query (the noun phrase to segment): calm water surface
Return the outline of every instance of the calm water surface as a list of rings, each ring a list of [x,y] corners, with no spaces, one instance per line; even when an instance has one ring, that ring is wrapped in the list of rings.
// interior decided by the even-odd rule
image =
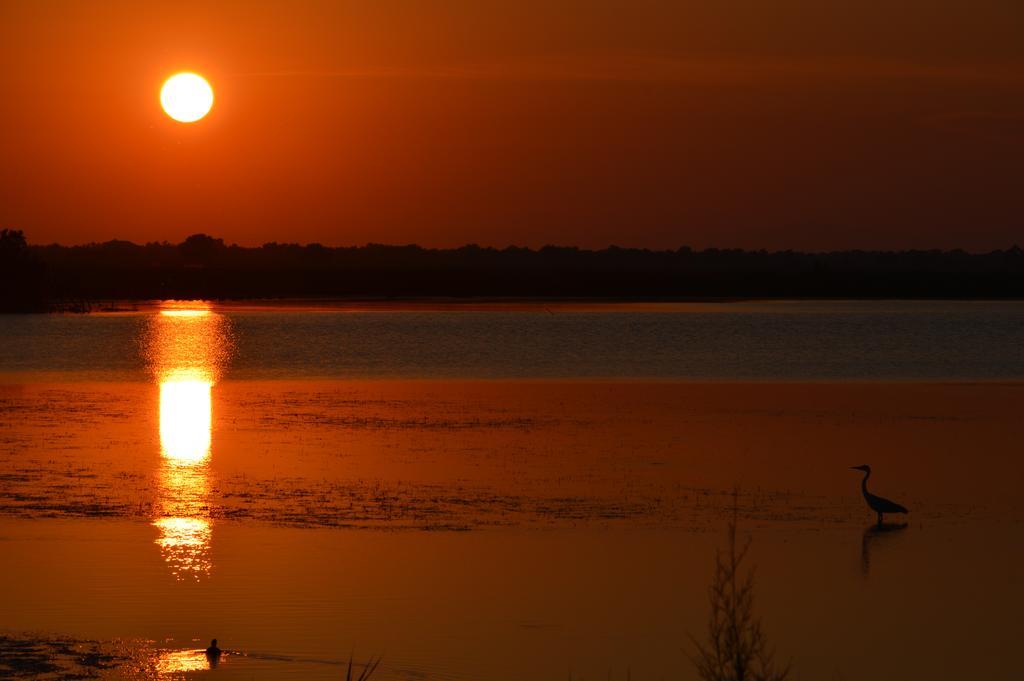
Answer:
[[[225,378],[246,380],[333,377],[581,378],[585,377],[790,380],[901,379],[1001,379],[1024,376],[1024,302],[860,302],[852,301],[666,305],[620,306],[612,311],[585,305],[502,310],[500,306],[470,311],[427,309],[265,309],[237,306],[215,308],[229,330],[235,351]],[[139,343],[150,331],[152,312],[145,313],[3,317],[0,332],[5,351],[0,360],[0,371],[56,373],[82,378],[143,380],[146,376]]]
[[[0,317],[0,632],[44,642],[63,636],[126,658],[106,675],[131,678],[342,678],[348,657],[384,656],[381,679],[695,678],[686,654],[688,633],[703,636],[714,556],[735,503],[742,534],[752,536],[759,612],[781,656],[794,659],[799,678],[1016,678],[1016,624],[1024,597],[1021,485],[1024,306],[1013,303],[884,302],[588,307],[379,310],[225,307],[183,302],[125,314]],[[859,475],[848,467],[867,462],[875,468],[872,488],[911,507],[909,523],[879,532],[859,495]],[[215,635],[233,653],[212,670],[199,650]]]

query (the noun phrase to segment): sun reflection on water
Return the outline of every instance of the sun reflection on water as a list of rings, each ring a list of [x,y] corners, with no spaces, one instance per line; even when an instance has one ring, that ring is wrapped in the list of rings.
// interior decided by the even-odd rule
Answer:
[[[203,650],[178,650],[176,651],[162,651],[157,660],[157,672],[162,675],[175,675],[186,672],[192,672],[206,670],[214,666]]]
[[[153,523],[160,533],[156,541],[173,574],[180,580],[185,578],[200,579],[212,571],[210,548],[212,540],[212,523],[209,506],[210,468],[212,433],[213,387],[231,352],[230,330],[226,318],[214,312],[204,303],[170,303],[151,319],[145,342],[147,359],[159,387],[159,433],[162,461],[159,472],[157,510]]]
[[[212,523],[208,507],[209,479],[207,462],[184,462],[166,458],[160,470],[158,514],[153,524],[160,531],[156,542],[171,571],[179,580],[187,578],[198,579],[210,573],[213,567],[210,552],[212,537]]]
[[[165,457],[181,463],[198,462],[208,457],[211,445],[212,415],[212,383],[208,381],[173,378],[160,383],[160,408],[159,423],[161,448]]]

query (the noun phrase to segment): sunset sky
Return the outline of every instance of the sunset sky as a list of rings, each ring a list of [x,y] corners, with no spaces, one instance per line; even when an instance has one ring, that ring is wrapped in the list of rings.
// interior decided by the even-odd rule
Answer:
[[[895,3],[811,0],[486,2],[475,0],[424,2],[4,2],[0,6],[0,226],[24,230],[30,242],[174,241],[200,230],[245,245],[287,240],[342,245],[376,242],[449,246],[472,242],[496,246],[557,244],[825,249],[930,247],[1001,248],[1022,240],[1024,132],[1024,10],[1019,0],[901,0]],[[192,125],[175,122],[160,109],[159,89],[168,76],[184,69],[204,75],[217,97],[209,116]]]

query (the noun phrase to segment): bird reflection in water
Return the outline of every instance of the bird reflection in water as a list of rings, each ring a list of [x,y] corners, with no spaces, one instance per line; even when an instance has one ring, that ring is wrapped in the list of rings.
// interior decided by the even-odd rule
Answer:
[[[150,321],[145,340],[147,361],[159,387],[159,431],[161,452],[156,513],[153,523],[160,533],[156,541],[172,572],[178,579],[192,578],[198,580],[212,571],[210,548],[212,537],[212,522],[209,509],[210,464],[212,441],[213,387],[231,352],[230,330],[227,319],[202,303],[167,304]]]
[[[863,576],[867,578],[870,573],[872,551],[888,546],[894,543],[900,535],[908,527],[907,523],[887,523],[879,524],[875,523],[870,525],[865,529],[862,537],[861,554],[861,568]]]

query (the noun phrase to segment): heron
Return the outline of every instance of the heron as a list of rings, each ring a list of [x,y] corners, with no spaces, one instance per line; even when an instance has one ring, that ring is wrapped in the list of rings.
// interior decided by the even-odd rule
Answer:
[[[851,469],[863,471],[865,474],[862,483],[862,492],[868,506],[877,513],[878,523],[880,527],[883,523],[883,513],[901,513],[905,514],[909,512],[904,506],[885,498],[874,495],[868,492],[867,485],[867,481],[871,474],[871,469],[869,465],[852,466]]]

